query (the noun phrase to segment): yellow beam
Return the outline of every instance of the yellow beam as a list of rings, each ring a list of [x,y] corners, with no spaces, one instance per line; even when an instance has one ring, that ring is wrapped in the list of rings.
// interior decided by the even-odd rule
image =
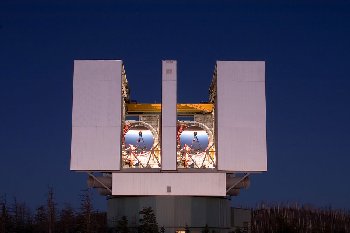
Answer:
[[[126,104],[127,112],[128,113],[157,113],[161,112],[161,104],[137,104],[129,103],[131,104]]]
[[[189,114],[202,113],[209,113],[213,111],[214,106],[210,103],[205,103],[207,104],[177,104],[177,111],[179,114],[183,114],[187,113]],[[127,113],[131,114],[132,113],[160,113],[161,111],[161,104],[140,104],[128,103],[130,104],[126,104],[127,109]]]
[[[180,113],[208,113],[212,112],[214,107],[213,104],[209,103],[205,104],[177,104],[177,112]]]

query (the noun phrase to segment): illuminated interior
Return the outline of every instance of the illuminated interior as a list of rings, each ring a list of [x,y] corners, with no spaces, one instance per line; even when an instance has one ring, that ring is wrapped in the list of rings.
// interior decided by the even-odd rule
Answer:
[[[126,121],[124,125],[122,147],[122,168],[160,168],[160,153],[158,139],[158,134],[151,125],[141,121]]]
[[[128,83],[125,74],[123,74],[123,83],[122,87],[123,99],[123,107],[122,158],[122,169],[135,168],[161,168],[161,162],[160,137],[158,137],[160,130],[161,112],[162,108],[161,104],[156,104],[134,103],[130,100]],[[177,168],[191,169],[216,168],[215,144],[213,135],[214,131],[214,102],[209,103],[189,104],[177,104],[177,114],[178,118],[177,129],[177,150],[176,154],[177,160]]]
[[[215,151],[213,135],[209,128],[203,124],[198,122],[192,121],[178,121],[177,132],[177,168],[215,168],[216,164]]]

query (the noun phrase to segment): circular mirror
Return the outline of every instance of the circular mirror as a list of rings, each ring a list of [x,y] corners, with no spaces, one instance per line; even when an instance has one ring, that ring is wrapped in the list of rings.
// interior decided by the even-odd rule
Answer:
[[[215,149],[213,146],[213,136],[211,132],[207,126],[199,122],[191,121],[178,121],[177,128],[177,168],[215,168]]]
[[[149,151],[152,149],[154,142],[154,138],[152,132],[147,128],[143,126],[139,125],[140,126],[132,126],[125,135],[125,145],[127,148],[130,147],[140,152],[143,151]]]
[[[192,153],[196,153],[203,152],[207,149],[209,141],[209,137],[206,131],[203,129],[197,126],[191,126],[183,130],[180,136],[180,148],[188,147],[190,148]]]

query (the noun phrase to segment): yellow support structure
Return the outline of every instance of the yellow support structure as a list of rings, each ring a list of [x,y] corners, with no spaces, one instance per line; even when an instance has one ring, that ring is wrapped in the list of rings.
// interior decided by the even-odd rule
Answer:
[[[180,114],[187,114],[206,113],[210,113],[212,112],[214,107],[213,104],[209,103],[204,103],[206,104],[177,104],[177,113]],[[161,104],[140,104],[128,103],[130,104],[126,104],[128,114],[139,113],[160,113],[161,111]]]
[[[181,114],[182,113],[210,113],[213,111],[214,105],[210,103],[205,103],[207,104],[177,104],[177,112]]]

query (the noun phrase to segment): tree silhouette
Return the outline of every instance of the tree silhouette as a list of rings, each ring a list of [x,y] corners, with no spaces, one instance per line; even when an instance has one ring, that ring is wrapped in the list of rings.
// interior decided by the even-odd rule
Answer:
[[[30,231],[30,229],[29,225],[31,224],[32,220],[29,212],[30,212],[28,208],[26,206],[24,202],[18,202],[16,197],[15,199],[14,197],[14,201],[12,205],[12,222],[13,228],[15,232],[26,232]]]
[[[76,228],[76,217],[73,209],[69,204],[65,204],[65,205],[61,211],[60,214],[59,218],[60,216],[59,224],[57,224],[58,232],[67,233],[72,233],[77,231]]]
[[[91,233],[92,231],[92,217],[93,207],[92,202],[91,193],[89,189],[85,189],[87,190],[82,190],[81,198],[81,202],[80,211],[81,209],[80,226],[81,230],[86,233]]]
[[[44,206],[42,205],[36,209],[36,211],[34,219],[35,226],[34,227],[34,231],[37,233],[47,233],[47,212]]]
[[[119,233],[129,233],[130,231],[128,227],[128,221],[126,216],[121,216],[123,217],[119,220],[118,221],[116,225],[116,232]]]
[[[47,201],[47,209],[48,229],[48,233],[54,233],[56,218],[56,204],[54,201],[54,195],[53,188],[51,187],[49,187]]]
[[[159,233],[158,225],[156,219],[156,217],[151,207],[145,207],[138,213],[143,216],[141,217],[139,221],[140,224],[138,230],[139,233]]]
[[[101,213],[93,209],[92,200],[92,194],[90,189],[82,190],[80,212],[78,216],[77,215],[78,220],[76,221],[80,224],[78,224],[78,229],[76,230],[86,233],[90,233],[95,232],[93,233],[106,232],[107,230],[107,226],[106,219],[107,221],[106,213]]]
[[[0,218],[0,232],[10,232],[12,227],[12,225],[11,216],[10,216],[6,200],[6,196],[2,197],[2,200],[0,200],[1,213]]]

